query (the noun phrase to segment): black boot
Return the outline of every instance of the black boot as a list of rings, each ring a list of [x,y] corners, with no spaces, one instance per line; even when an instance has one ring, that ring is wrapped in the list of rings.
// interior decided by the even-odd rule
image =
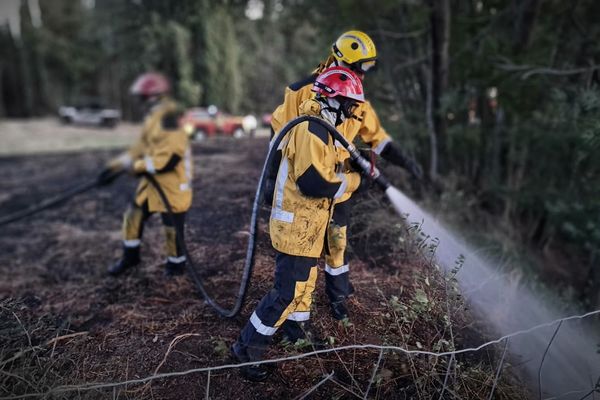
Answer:
[[[330,303],[331,309],[331,314],[335,320],[341,320],[348,319],[348,311],[345,300],[341,300],[341,301],[332,302]]]
[[[184,274],[185,270],[186,262],[174,263],[170,261],[168,261],[165,265],[165,270],[164,272],[165,276],[169,277],[178,276]]]
[[[240,375],[245,379],[254,382],[261,382],[266,380],[270,376],[271,372],[270,370],[266,368],[264,364],[255,364],[253,365],[248,365],[240,367]],[[237,362],[241,363],[245,363],[250,361],[245,351],[241,345],[236,341],[230,348],[232,358]]]
[[[124,247],[123,253],[123,257],[113,265],[109,267],[107,272],[112,276],[116,276],[120,274],[129,268],[138,265],[140,262],[140,247],[139,246],[135,247]]]

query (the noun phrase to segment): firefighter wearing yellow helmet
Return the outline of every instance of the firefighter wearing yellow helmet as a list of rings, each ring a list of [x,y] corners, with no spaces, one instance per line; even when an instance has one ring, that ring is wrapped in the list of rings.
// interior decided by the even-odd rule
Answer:
[[[364,75],[376,66],[377,54],[375,44],[366,33],[354,29],[343,34],[333,43],[331,55],[310,75],[286,88],[284,102],[276,108],[272,115],[272,133],[278,132],[285,124],[299,115],[299,107],[307,99],[313,96],[311,88],[317,76],[326,68],[332,66],[342,66],[351,70],[363,80]],[[346,300],[353,290],[349,277],[349,265],[346,253],[347,237],[350,213],[350,192],[336,200],[332,218],[327,234],[329,251],[325,258],[326,292],[330,301],[332,317],[341,320],[348,317]],[[423,178],[420,166],[405,155],[399,146],[395,144],[382,126],[377,115],[370,102],[366,101],[359,104],[353,118],[349,118],[337,128],[350,143],[358,136],[370,147],[372,151],[387,160],[406,169],[410,174],[418,179]],[[343,163],[349,158],[349,154],[342,148],[338,153],[338,162]],[[267,198],[272,193],[271,188],[275,178],[271,173],[270,183],[267,182]],[[276,163],[281,155],[277,154]]]
[[[177,234],[183,234],[185,215],[191,205],[192,197],[191,183],[192,179],[192,158],[187,134],[179,125],[179,107],[168,94],[170,90],[169,81],[160,73],[145,73],[138,77],[130,89],[130,93],[141,101],[147,112],[144,121],[140,138],[128,151],[110,161],[99,177],[99,183],[108,184],[117,170],[127,170],[136,175],[151,174],[162,188],[173,211],[173,219],[167,215],[167,210],[156,189],[145,177],[141,178],[136,191],[134,200],[125,213],[123,220],[123,257],[108,269],[109,274],[116,275],[140,263],[140,247],[145,221],[154,213],[160,213],[163,221],[166,239],[167,260],[165,266],[165,275],[177,275],[183,272],[186,260],[182,247],[177,244]]]

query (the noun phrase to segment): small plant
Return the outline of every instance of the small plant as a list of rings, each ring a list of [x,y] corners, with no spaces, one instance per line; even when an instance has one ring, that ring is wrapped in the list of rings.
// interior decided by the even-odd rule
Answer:
[[[221,358],[225,358],[229,356],[229,347],[223,339],[219,337],[215,338],[212,338],[214,347],[213,348],[214,352]]]

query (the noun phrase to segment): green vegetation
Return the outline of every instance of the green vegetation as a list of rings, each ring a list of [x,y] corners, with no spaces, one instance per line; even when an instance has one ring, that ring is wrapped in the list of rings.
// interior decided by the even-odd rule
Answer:
[[[227,1],[96,0],[91,8],[84,2],[68,0],[39,0],[41,24],[34,23],[27,0],[21,4],[21,35],[12,34],[7,27],[0,27],[0,116],[25,117],[50,113],[60,104],[82,96],[99,96],[120,107],[128,119],[135,114],[126,89],[135,76],[146,69],[160,69],[173,78],[176,95],[187,105],[215,104],[230,112],[270,112],[281,101],[284,86],[304,76],[327,55],[330,44],[344,29],[359,28],[374,36],[380,55],[378,71],[367,78],[367,92],[389,132],[426,167],[429,176],[438,183],[434,203],[438,209],[455,212],[465,227],[484,226],[508,242],[517,243],[516,254],[528,248],[542,265],[560,262],[567,273],[550,278],[573,286],[576,297],[591,307],[600,304],[600,273],[597,267],[600,255],[600,158],[596,154],[600,145],[600,24],[600,2],[593,0],[562,1],[558,0],[432,0],[378,1],[375,5],[356,0],[323,1]],[[257,19],[248,19],[250,5],[262,7]]]

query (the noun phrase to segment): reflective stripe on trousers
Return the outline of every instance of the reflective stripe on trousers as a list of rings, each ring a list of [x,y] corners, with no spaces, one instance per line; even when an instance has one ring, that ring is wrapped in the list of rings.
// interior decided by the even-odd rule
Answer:
[[[305,321],[309,319],[312,300],[312,294],[315,288],[317,276],[317,258],[301,257],[278,253],[276,257],[276,266],[274,286],[262,299],[241,333],[239,342],[243,346],[252,360],[262,359],[271,337],[286,320],[295,321]]]

